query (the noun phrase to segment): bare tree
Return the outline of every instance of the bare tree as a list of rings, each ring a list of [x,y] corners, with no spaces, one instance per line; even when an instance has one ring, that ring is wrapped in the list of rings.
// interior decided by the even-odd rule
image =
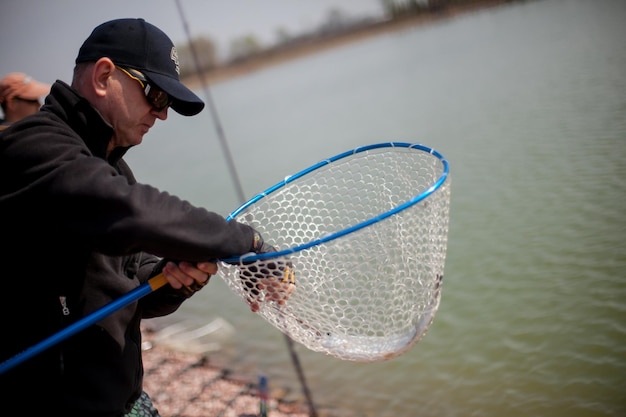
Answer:
[[[198,37],[191,40],[191,45],[187,44],[177,47],[180,65],[181,77],[197,73],[198,71],[207,71],[213,69],[218,65],[217,58],[217,49],[214,42],[210,38],[204,37]],[[196,58],[198,62],[195,62]]]
[[[275,30],[275,34],[277,42],[277,45],[281,45],[287,43],[291,40],[292,37],[288,30],[283,27],[280,27]]]
[[[247,35],[235,39],[231,42],[230,47],[230,60],[237,60],[245,58],[255,54],[259,52],[263,49],[261,44],[254,35]]]

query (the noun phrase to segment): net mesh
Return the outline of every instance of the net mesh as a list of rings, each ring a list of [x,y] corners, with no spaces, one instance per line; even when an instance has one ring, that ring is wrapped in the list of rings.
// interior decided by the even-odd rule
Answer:
[[[418,148],[392,146],[354,153],[315,169],[268,194],[240,212],[234,219],[252,226],[280,250],[305,246],[285,256],[248,263],[221,263],[220,274],[232,290],[250,303],[256,304],[257,313],[294,340],[312,350],[350,361],[373,362],[390,359],[404,352],[423,337],[430,325],[439,305],[447,244],[450,192],[449,178],[432,191],[444,169],[441,158]],[[286,289],[272,290],[266,279],[268,273],[275,274],[278,282],[296,281]],[[378,220],[379,216],[426,195],[391,215]],[[350,229],[372,219],[378,219],[363,228]],[[271,291],[278,291],[283,298],[273,296]],[[312,246],[306,244],[320,240]]]

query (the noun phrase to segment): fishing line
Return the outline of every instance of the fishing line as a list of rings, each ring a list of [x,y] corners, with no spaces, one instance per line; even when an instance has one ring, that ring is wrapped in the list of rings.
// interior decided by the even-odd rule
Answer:
[[[230,151],[218,113],[217,109],[204,76],[192,39],[188,23],[183,10],[182,5],[180,0],[176,0],[177,7],[183,24],[196,69],[196,73],[199,78],[207,100],[218,138],[228,166],[229,171],[237,193],[240,203],[245,203],[245,197],[240,179],[238,175],[232,155]],[[317,417],[317,413],[305,378],[304,373],[292,340],[287,334],[283,334],[294,366],[296,370],[303,392],[308,403],[311,417]]]

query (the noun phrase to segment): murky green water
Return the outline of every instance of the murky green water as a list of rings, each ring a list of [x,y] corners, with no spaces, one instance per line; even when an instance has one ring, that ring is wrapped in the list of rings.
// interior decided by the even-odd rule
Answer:
[[[626,416],[626,41],[626,1],[541,0],[502,6],[431,25],[382,36],[272,68],[212,87],[212,93],[247,197],[324,158],[361,145],[387,141],[421,142],[440,151],[450,161],[453,178],[450,236],[441,307],[427,336],[408,353],[390,361],[376,364],[349,363],[298,348],[311,393],[321,413],[332,407],[334,415],[387,417],[410,416]],[[139,178],[226,215],[239,204],[222,155],[209,112],[192,119],[170,114],[170,121],[158,125],[142,145],[128,156]],[[276,386],[291,385],[298,394],[300,389],[282,334],[249,311],[217,278],[172,318],[205,322],[220,315],[238,330],[226,343],[232,366],[246,372],[265,372]]]

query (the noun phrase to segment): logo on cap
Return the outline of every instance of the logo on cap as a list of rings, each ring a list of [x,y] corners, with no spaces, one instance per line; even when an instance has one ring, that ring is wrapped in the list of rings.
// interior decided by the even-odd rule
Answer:
[[[178,75],[180,75],[179,62],[179,60],[176,48],[174,47],[176,46],[172,46],[170,54],[170,58],[171,58],[175,65],[175,69]]]

